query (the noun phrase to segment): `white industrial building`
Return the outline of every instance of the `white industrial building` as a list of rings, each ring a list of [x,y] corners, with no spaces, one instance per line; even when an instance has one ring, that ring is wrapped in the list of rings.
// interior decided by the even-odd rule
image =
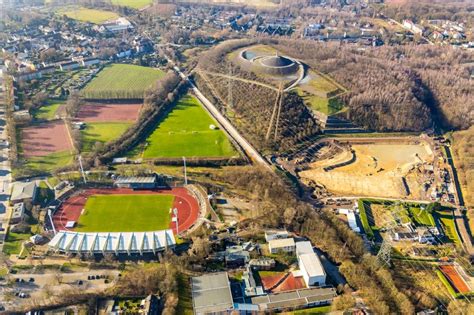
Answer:
[[[338,213],[341,214],[343,214],[347,216],[347,220],[348,224],[352,231],[357,232],[355,233],[360,233],[360,229],[357,223],[356,214],[356,213],[354,210],[350,209],[338,209]],[[358,211],[358,208],[356,208],[356,211]]]
[[[104,254],[108,253],[117,254],[125,254],[129,255],[134,254],[154,253],[162,251],[167,248],[174,247],[176,243],[172,229],[150,232],[123,232],[109,233],[105,232],[101,233],[88,233],[68,231],[59,231],[47,245],[53,250],[65,253],[75,253]]]
[[[302,275],[305,282],[307,286],[321,286],[325,284],[326,280],[326,274],[323,267],[321,262],[317,254],[315,253],[311,244],[309,241],[305,241],[296,243],[296,251],[298,259],[298,264]]]

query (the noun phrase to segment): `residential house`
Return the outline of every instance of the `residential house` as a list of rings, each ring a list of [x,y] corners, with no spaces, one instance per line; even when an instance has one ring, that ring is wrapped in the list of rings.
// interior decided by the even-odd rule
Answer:
[[[280,252],[289,253],[291,254],[295,252],[295,242],[293,238],[287,238],[283,239],[273,239],[268,242],[269,250],[271,254],[276,254]]]
[[[23,202],[33,202],[35,199],[37,194],[37,190],[38,188],[36,182],[32,181],[33,182],[16,182],[13,187],[11,195],[10,200],[12,204],[15,204]]]
[[[14,204],[12,211],[11,219],[10,220],[10,224],[15,224],[19,223],[23,221],[25,217],[25,206],[23,202],[19,202],[19,203]]]
[[[402,24],[404,28],[410,31],[414,34],[418,35],[422,35],[424,31],[424,30],[423,26],[414,23],[413,21],[409,20],[403,20]]]
[[[265,233],[265,239],[268,243],[271,240],[277,239],[281,239],[288,238],[289,233],[285,230],[266,230]]]
[[[255,259],[251,259],[249,262],[249,266],[254,269],[259,270],[270,270],[275,267],[276,263],[274,259],[266,258],[267,257],[263,257],[261,258]]]
[[[227,267],[234,267],[232,268],[243,266],[248,263],[250,259],[250,255],[249,252],[244,250],[242,246],[231,246],[226,248],[225,255],[225,262]]]

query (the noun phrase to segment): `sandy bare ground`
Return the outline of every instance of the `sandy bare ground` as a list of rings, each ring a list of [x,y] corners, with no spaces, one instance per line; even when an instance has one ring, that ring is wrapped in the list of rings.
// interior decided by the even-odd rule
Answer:
[[[45,156],[50,154],[74,149],[69,138],[67,128],[65,124],[61,119],[37,125],[33,125],[22,129],[22,141],[23,155],[27,158],[41,156]]]
[[[420,198],[419,180],[415,173],[409,171],[416,165],[423,162],[432,162],[433,154],[430,148],[426,145],[404,144],[397,145],[391,144],[370,144],[368,145],[353,145],[352,147],[356,154],[356,161],[349,165],[326,172],[322,168],[347,159],[347,152],[343,152],[330,159],[317,161],[311,165],[311,169],[304,171],[299,174],[303,180],[307,181],[311,180],[323,185],[331,192],[341,195],[354,196],[366,196],[399,198],[407,196],[401,178],[405,176],[411,193],[410,198]]]

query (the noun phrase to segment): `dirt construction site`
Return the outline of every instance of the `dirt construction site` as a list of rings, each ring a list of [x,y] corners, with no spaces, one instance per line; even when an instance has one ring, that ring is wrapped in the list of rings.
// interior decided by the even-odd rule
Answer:
[[[313,151],[315,156],[308,161],[308,152],[305,152],[306,160],[297,167],[299,176],[303,182],[313,187],[317,187],[326,191],[331,194],[347,196],[388,197],[394,198],[427,199],[429,186],[432,181],[434,154],[428,141],[418,138],[394,139],[390,140],[381,138],[365,139],[339,139],[323,143]]]

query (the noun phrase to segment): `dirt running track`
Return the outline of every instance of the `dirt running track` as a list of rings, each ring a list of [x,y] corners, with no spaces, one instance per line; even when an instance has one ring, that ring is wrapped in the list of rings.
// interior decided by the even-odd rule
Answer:
[[[21,134],[21,143],[23,154],[26,158],[46,156],[50,154],[69,150],[73,149],[71,141],[69,138],[67,128],[65,124],[61,119],[49,122],[30,126],[22,129]]]
[[[72,196],[63,202],[60,208],[53,216],[53,221],[57,231],[64,230],[68,230],[65,226],[68,221],[77,221],[79,218],[84,207],[88,197],[92,195],[103,194],[170,194],[175,196],[173,207],[178,209],[178,226],[180,234],[191,227],[197,220],[199,215],[199,206],[197,200],[190,194],[186,188],[178,187],[180,188],[148,190],[136,190],[119,188],[107,189],[89,189],[78,193]],[[170,227],[176,235],[176,227],[174,222],[170,222]]]
[[[139,115],[141,104],[137,103],[131,104],[115,104],[93,103],[89,103],[80,107],[77,117],[78,120],[86,122],[133,122],[137,120]]]

